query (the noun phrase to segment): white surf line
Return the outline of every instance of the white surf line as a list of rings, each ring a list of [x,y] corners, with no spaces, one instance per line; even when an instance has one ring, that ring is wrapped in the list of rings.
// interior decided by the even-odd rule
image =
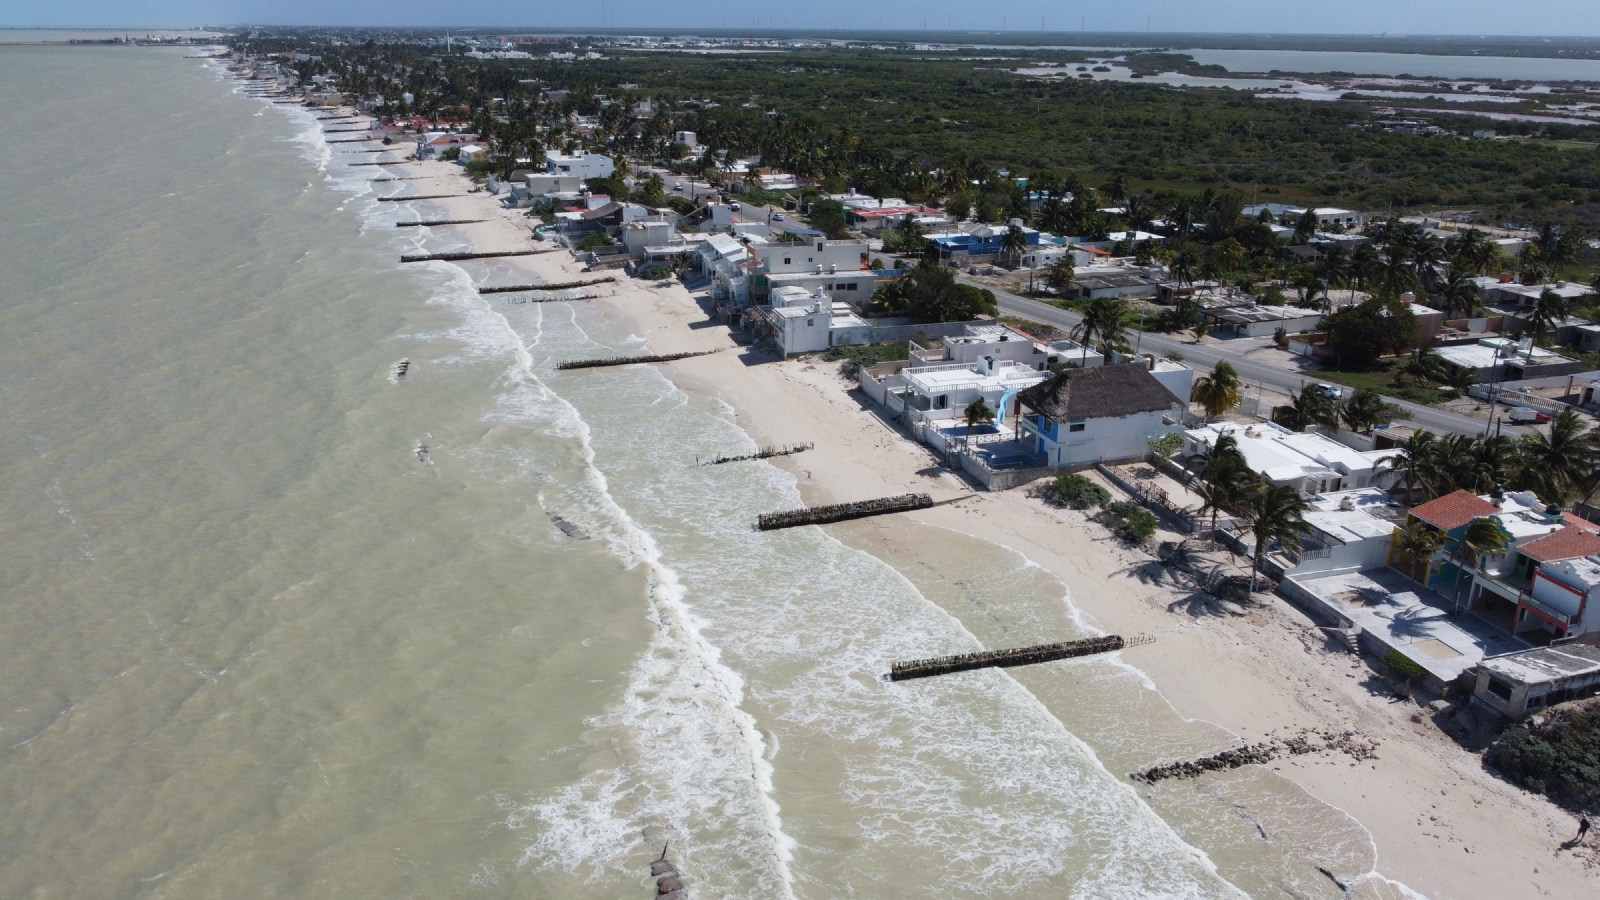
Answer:
[[[616,502],[604,475],[596,464],[589,426],[575,406],[534,374],[532,355],[504,313],[474,293],[482,310],[498,320],[516,345],[514,366],[507,373],[512,379],[536,387],[560,404],[576,427],[586,478],[608,516],[623,532],[619,536],[607,529],[608,546],[628,566],[643,564],[652,576],[651,602],[669,633],[681,634],[684,646],[680,646],[714,681],[714,690],[707,692],[720,703],[741,737],[742,768],[747,769],[758,790],[775,865],[786,898],[793,898],[792,850],[796,842],[783,831],[780,809],[773,797],[772,766],[766,757],[765,742],[753,716],[742,708],[742,678],[720,661],[721,651],[705,637],[685,599],[686,593],[675,570],[665,564],[655,539]],[[591,345],[607,346],[594,341],[576,323],[576,313],[571,312],[574,327]]]

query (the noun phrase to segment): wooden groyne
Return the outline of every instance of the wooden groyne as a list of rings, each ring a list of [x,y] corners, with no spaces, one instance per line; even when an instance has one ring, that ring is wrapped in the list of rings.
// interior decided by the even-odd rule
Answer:
[[[375,183],[382,182],[389,182],[407,180],[425,180],[431,178],[435,178],[440,176],[425,175],[423,176],[388,176],[369,179],[369,182]]]
[[[402,256],[400,261],[404,263],[435,261],[453,261],[492,258],[515,257],[535,255],[540,251],[514,250],[510,251],[478,252],[469,251],[423,254],[407,254]]]
[[[931,508],[934,504],[929,494],[906,494],[897,496],[872,500],[763,514],[759,516],[757,525],[760,530],[774,530],[816,524],[825,524],[868,517]]]
[[[391,152],[395,148],[385,147],[371,149],[364,149],[344,151],[338,151],[343,154],[373,154],[378,153]]]
[[[358,133],[368,132],[372,129],[362,128],[344,128],[340,129],[324,129],[322,133],[327,134]]]
[[[394,227],[419,227],[442,226],[481,223],[489,220],[460,219],[462,220],[441,220],[406,222],[396,223]],[[375,181],[392,179],[372,179]]]
[[[987,651],[894,663],[888,677],[892,681],[901,681],[993,667],[1012,667],[1118,651],[1126,647],[1153,642],[1153,638],[1141,637],[1126,639],[1116,634],[1102,637],[993,651]]]
[[[385,197],[375,198],[380,202],[400,202],[416,200],[425,200],[440,199],[469,196],[465,194],[453,194],[449,195],[419,195],[392,197]],[[387,163],[377,162],[375,163],[358,163],[350,164],[354,166],[389,165],[400,163]]]
[[[487,294],[529,291],[555,291],[572,289],[607,283],[616,281],[614,276],[591,280],[549,284],[538,284],[491,286],[477,288],[479,294]],[[529,251],[526,255],[537,255],[562,251],[558,248],[550,250]]]
[[[364,162],[355,162],[346,164],[351,167],[366,166],[375,166],[396,165],[405,164],[411,160],[402,159],[400,160]],[[376,198],[382,200],[391,200],[426,199],[417,197],[400,197],[396,198]],[[443,196],[466,196],[464,195],[440,195]]]
[[[350,139],[345,139],[331,140],[324,142],[330,144],[357,143],[374,141],[380,139],[375,137],[364,137],[366,138]]]
[[[574,360],[558,364],[556,368],[560,370],[567,370],[621,366],[645,363],[666,362],[713,354],[720,351],[712,350],[671,354],[605,358],[604,359]]]
[[[739,461],[756,460],[792,455],[810,450],[815,447],[811,441],[801,443],[759,448],[755,453],[727,456],[719,455],[708,460],[696,460],[698,465],[703,466],[717,465]]]
[[[668,846],[664,846],[661,856],[650,865],[650,875],[655,880],[656,900],[682,900],[687,895],[681,874],[675,865],[666,859]]]

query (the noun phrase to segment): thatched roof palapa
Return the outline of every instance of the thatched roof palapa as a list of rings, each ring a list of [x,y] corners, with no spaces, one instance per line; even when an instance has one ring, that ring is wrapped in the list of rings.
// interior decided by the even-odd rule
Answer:
[[[1148,412],[1168,411],[1181,405],[1179,400],[1140,363],[1103,365],[1084,369],[1066,369],[1050,380],[1024,390],[1017,396],[1021,406],[1035,411],[1059,422],[1068,422],[1099,418],[1112,418]]]

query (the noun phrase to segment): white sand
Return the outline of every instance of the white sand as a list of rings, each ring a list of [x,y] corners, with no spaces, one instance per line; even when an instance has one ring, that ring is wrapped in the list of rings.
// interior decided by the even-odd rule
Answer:
[[[1428,721],[1412,722],[1417,706],[1369,690],[1370,672],[1350,655],[1329,650],[1309,619],[1277,597],[1266,598],[1247,615],[1193,618],[1183,609],[1167,609],[1181,594],[1120,574],[1149,555],[1123,547],[1079,513],[1049,508],[1016,491],[978,494],[965,502],[912,514],[922,520],[1008,545],[1070,584],[1075,602],[1110,633],[1159,635],[1157,643],[1125,650],[1126,660],[1146,672],[1181,715],[1215,723],[1252,742],[1275,730],[1308,727],[1356,730],[1381,742],[1378,760],[1356,764],[1343,755],[1315,755],[1283,760],[1272,766],[1322,800],[1353,815],[1370,831],[1377,846],[1379,871],[1432,898],[1593,897],[1600,880],[1593,853],[1557,850],[1575,831],[1575,821],[1549,802],[1503,783]],[[724,327],[690,329],[709,317],[680,284],[661,288],[611,272],[618,282],[591,290],[633,320],[655,354],[721,348],[726,352],[662,365],[662,371],[684,390],[721,398],[737,410],[739,424],[761,445],[814,440],[815,451],[773,462],[798,475],[808,504],[878,497],[914,489],[929,492],[938,500],[974,492],[965,481],[937,469],[935,455],[873,416],[868,399],[837,375],[837,364],[803,360],[778,361],[735,345]],[[492,221],[465,227],[479,250],[534,246],[523,212],[503,209],[491,194],[432,201],[454,218],[486,218]],[[592,278],[566,252],[506,260],[533,279],[561,282]],[[440,180],[398,183],[466,191],[468,183],[452,163],[406,164],[411,174],[441,174]]]

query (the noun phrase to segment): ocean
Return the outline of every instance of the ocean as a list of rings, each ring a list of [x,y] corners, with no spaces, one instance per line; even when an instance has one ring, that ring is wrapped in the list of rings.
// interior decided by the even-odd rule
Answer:
[[[217,63],[158,48],[0,47],[0,106],[17,150],[0,170],[0,472],[0,897],[650,897],[647,863],[667,849],[698,898],[1016,897],[1151,898],[1415,896],[1378,874],[1375,848],[1362,826],[1265,768],[1135,789],[1129,771],[1230,746],[1232,734],[1177,715],[1146,676],[1116,656],[894,685],[880,678],[897,659],[1098,634],[1063,582],[1012,550],[910,520],[882,520],[921,550],[902,557],[880,551],[859,524],[763,533],[751,529],[757,513],[801,505],[794,477],[763,462],[700,468],[695,458],[752,448],[726,405],[679,390],[652,367],[557,372],[557,361],[647,349],[625,316],[604,303],[488,304],[456,265],[398,265],[399,252],[462,246],[458,230],[392,228],[427,208],[374,199],[403,189],[331,152],[309,112],[245,96]]]

